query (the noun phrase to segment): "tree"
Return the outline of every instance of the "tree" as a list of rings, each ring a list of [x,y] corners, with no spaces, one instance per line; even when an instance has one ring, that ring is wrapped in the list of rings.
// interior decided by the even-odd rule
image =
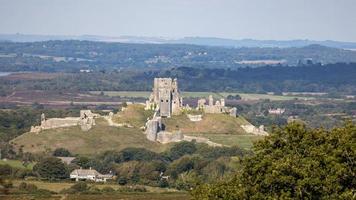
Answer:
[[[256,144],[254,147],[255,155],[244,160],[242,172],[238,174],[231,180],[211,185],[203,185],[197,188],[193,193],[194,199],[353,199],[355,195],[356,181],[355,177],[356,175],[356,128],[355,124],[347,123],[342,127],[327,131],[323,129],[308,129],[302,124],[292,123],[283,128],[274,130],[272,134]]]
[[[60,159],[53,157],[48,157],[43,159],[34,166],[33,170],[42,178],[48,179],[49,180],[58,179],[62,179],[68,177],[68,173],[67,169],[65,165]]]
[[[69,152],[70,151],[64,148],[58,148],[53,152],[53,156],[60,157],[70,157],[71,155],[71,153]]]
[[[188,154],[192,154],[197,150],[196,146],[194,142],[190,142],[184,141],[176,144],[170,149],[169,156],[172,160],[175,160],[183,156],[184,155]]]

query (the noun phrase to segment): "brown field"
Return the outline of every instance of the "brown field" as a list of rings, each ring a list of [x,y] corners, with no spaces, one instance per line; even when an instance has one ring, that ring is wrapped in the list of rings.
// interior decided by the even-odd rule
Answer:
[[[94,105],[92,106],[101,105],[117,105],[121,104],[121,99],[117,97],[112,97],[96,95],[74,92],[49,91],[35,90],[20,90],[16,91],[5,97],[0,97],[0,103],[13,103],[19,105],[31,105],[36,102],[44,105],[50,107],[68,107],[72,105],[70,104],[77,105]]]
[[[47,80],[57,78],[57,77],[65,75],[64,73],[52,73],[36,72],[32,72],[30,73],[12,73],[6,76],[4,76],[4,79],[9,80]]]

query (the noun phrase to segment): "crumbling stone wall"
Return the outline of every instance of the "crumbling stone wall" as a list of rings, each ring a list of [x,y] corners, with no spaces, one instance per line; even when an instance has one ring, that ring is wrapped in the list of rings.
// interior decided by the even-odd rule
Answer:
[[[198,101],[198,105],[197,109],[202,110],[206,113],[226,113],[229,111],[227,107],[225,107],[225,101],[223,98],[219,101],[217,100],[214,105],[214,100],[212,95],[209,95],[208,102],[208,104],[206,104],[206,99],[199,99]]]
[[[41,114],[41,124],[38,126],[32,126],[30,132],[38,133],[44,130],[59,128],[70,127],[79,125],[83,131],[87,131],[91,129],[95,124],[95,120],[94,118],[99,116],[98,114],[94,114],[89,110],[81,110],[80,113],[80,117],[74,117],[58,118],[54,118],[46,119],[45,114]]]

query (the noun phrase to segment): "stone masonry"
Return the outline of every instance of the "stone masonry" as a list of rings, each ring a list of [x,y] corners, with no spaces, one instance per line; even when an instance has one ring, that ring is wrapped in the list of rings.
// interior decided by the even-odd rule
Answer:
[[[146,109],[158,110],[159,112],[159,116],[162,117],[171,117],[172,114],[179,114],[181,110],[181,108],[183,104],[178,89],[178,83],[177,79],[167,78],[155,78],[154,81],[154,85],[153,90],[148,101],[146,101]]]

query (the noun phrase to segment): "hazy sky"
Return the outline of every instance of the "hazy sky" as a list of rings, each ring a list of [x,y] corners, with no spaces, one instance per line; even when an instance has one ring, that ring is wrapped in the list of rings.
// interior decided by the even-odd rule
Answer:
[[[356,0],[0,0],[0,33],[48,34],[53,35],[83,35],[81,34],[112,36],[130,35],[137,36],[161,36],[168,37],[203,36],[239,39],[245,38],[262,39],[302,39],[356,41]]]

